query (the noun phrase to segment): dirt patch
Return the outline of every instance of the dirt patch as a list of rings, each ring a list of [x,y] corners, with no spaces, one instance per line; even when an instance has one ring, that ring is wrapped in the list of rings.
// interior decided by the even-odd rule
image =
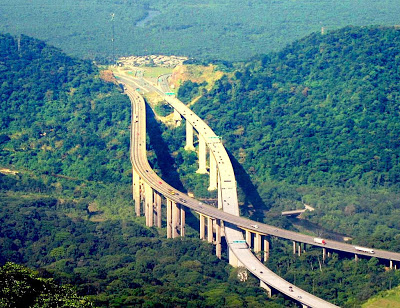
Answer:
[[[100,78],[105,81],[113,83],[118,84],[118,83],[111,70],[102,70],[104,71],[100,71]]]

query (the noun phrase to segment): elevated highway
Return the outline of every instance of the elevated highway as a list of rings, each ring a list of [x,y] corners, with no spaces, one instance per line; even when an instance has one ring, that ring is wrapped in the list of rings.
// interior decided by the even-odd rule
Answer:
[[[165,88],[161,89],[143,79],[138,82],[124,76],[117,76],[126,88],[126,92],[132,103],[131,156],[134,173],[138,174],[142,180],[154,190],[176,203],[193,210],[206,217],[223,223],[225,236],[229,249],[229,259],[231,264],[235,266],[244,266],[259,279],[261,286],[268,289],[272,288],[301,303],[306,307],[337,307],[301,289],[294,286],[271,271],[255,256],[244,242],[243,230],[246,234],[246,240],[249,245],[248,233],[256,234],[254,241],[255,245],[259,242],[261,236],[271,235],[293,241],[294,249],[296,243],[303,243],[321,247],[325,251],[341,251],[371,257],[371,253],[357,250],[355,246],[335,241],[325,240],[326,244],[315,243],[313,237],[256,222],[239,216],[235,178],[229,158],[222,144],[215,134],[202,120],[180,101],[173,97],[165,95]],[[147,160],[146,151],[145,102],[135,89],[137,88],[146,91],[153,91],[158,93],[199,133],[199,149],[204,142],[210,150],[210,156],[215,160],[215,164],[218,171],[216,175],[216,183],[218,190],[218,208],[206,205],[178,191],[166,183],[153,172]],[[400,261],[400,254],[381,250],[375,250],[373,256],[382,259],[393,261]],[[213,171],[212,160],[210,160],[210,183]],[[200,171],[205,166],[199,166]]]

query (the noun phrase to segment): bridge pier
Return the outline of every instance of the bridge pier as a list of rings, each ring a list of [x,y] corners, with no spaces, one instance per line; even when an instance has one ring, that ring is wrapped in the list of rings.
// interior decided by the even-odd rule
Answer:
[[[179,127],[181,124],[182,118],[178,111],[175,108],[174,110],[173,117],[176,127]]]
[[[301,243],[298,243],[298,248],[297,246],[298,250],[298,256],[301,256],[301,252],[302,248],[301,247]]]
[[[146,182],[145,187],[145,210],[146,222],[146,226],[151,227],[153,226],[154,219],[153,196],[153,190],[150,185],[149,186]]]
[[[266,236],[264,236],[264,260],[262,261],[266,262],[269,258],[269,253],[270,247],[269,242]]]
[[[358,259],[359,259],[357,254],[355,254],[355,260],[357,263]]]
[[[254,242],[254,251],[256,256],[260,261],[261,259],[261,254],[260,256],[261,248],[261,239],[262,237],[260,233],[255,233]]]
[[[185,207],[181,204],[179,205],[180,209],[180,233],[181,237],[184,237],[185,235],[185,221],[186,211]]]
[[[270,298],[272,297],[272,290],[266,283],[261,280],[260,281],[260,287],[266,290],[267,293]]]
[[[208,189],[210,191],[216,190],[217,188],[217,163],[215,158],[213,154],[210,152],[209,158],[210,160],[210,181]]]
[[[216,219],[216,225],[215,223],[216,231],[216,255],[220,260],[222,256],[221,250],[222,252],[221,245],[221,221],[220,219]]]
[[[161,206],[162,208],[162,203],[161,194],[157,192],[154,192],[154,200],[156,212],[155,219],[156,224],[158,228],[161,228],[162,226],[162,211]]]
[[[141,214],[141,205],[140,198],[141,200],[140,191],[140,177],[138,173],[133,169],[132,168],[133,186],[133,195],[135,206],[135,212],[137,217],[139,217]]]
[[[251,234],[250,230],[245,230],[245,236],[246,242],[249,247],[252,247],[252,232]]]
[[[199,164],[199,168],[196,172],[200,174],[205,174],[207,173],[206,164],[206,151],[207,153],[206,143],[204,139],[200,134],[199,137],[199,151],[198,156]]]
[[[326,248],[323,248],[322,251],[322,257],[324,263],[326,259]]]
[[[213,243],[213,219],[211,217],[207,217],[207,240],[209,243]]]
[[[167,198],[167,223],[166,221],[167,227],[167,238],[172,238],[172,200],[171,200]]]
[[[201,214],[199,214],[200,230],[200,239],[203,240],[205,239],[205,216]]]
[[[179,234],[178,235],[178,230],[180,215],[180,211],[178,206],[176,202],[172,201],[171,200],[172,208],[172,238],[176,238]]]
[[[222,194],[222,190],[220,186],[220,181],[221,183],[220,178],[218,181],[217,179],[218,192],[217,190],[218,200],[218,209],[223,209]]]
[[[232,267],[236,268],[242,265],[240,261],[237,258],[230,248],[228,250],[228,255],[229,263]]]
[[[293,253],[295,256],[296,252],[296,248],[297,244],[294,240],[293,243]]]
[[[186,143],[185,150],[187,150],[194,151],[195,149],[193,144],[193,140],[194,136],[193,127],[191,123],[188,123],[190,122],[186,120]]]

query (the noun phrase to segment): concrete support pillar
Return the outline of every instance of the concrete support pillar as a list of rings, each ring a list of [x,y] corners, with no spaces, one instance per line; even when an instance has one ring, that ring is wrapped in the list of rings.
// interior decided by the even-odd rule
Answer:
[[[248,230],[245,231],[245,236],[246,242],[251,249],[252,246],[252,235],[250,231]]]
[[[199,168],[197,171],[197,173],[203,174],[207,173],[206,164],[206,151],[207,153],[206,143],[204,139],[200,134],[199,137],[199,151],[198,156],[199,164]]]
[[[172,204],[172,238],[176,238],[179,234],[178,233],[178,228],[180,220],[180,211],[178,206],[176,202],[172,201],[171,200]]]
[[[293,253],[295,256],[296,252],[296,247],[297,243],[294,241],[293,242]]]
[[[298,243],[298,248],[297,246],[298,250],[298,256],[301,256],[301,243]]]
[[[145,184],[143,180],[141,178],[140,181],[139,187],[140,191],[140,199],[143,204],[143,208],[144,207],[145,195]],[[144,208],[143,211],[144,212],[145,212]]]
[[[153,190],[150,185],[149,186],[146,182],[145,187],[145,206],[146,222],[146,226],[151,227],[153,226],[154,218],[153,213],[154,215],[153,202],[153,194],[154,194]]]
[[[358,256],[359,255],[355,254],[355,259],[356,263],[358,260]]]
[[[217,163],[213,154],[210,153],[210,158],[209,156],[210,162],[210,181],[208,189],[210,191],[216,190],[217,188]]]
[[[187,150],[194,151],[195,149],[193,143],[193,134],[194,136],[193,128],[192,124],[187,121],[186,119],[186,143],[185,150]]]
[[[221,250],[222,252],[221,245],[221,221],[220,219],[216,219],[216,225],[215,223],[216,231],[216,255],[220,260],[222,256]]]
[[[323,255],[322,258],[325,263],[326,257],[326,248],[323,248],[322,251]]]
[[[269,253],[270,247],[269,242],[266,236],[264,236],[264,262],[266,262],[269,258]]]
[[[205,239],[205,216],[201,214],[200,214],[199,218],[200,224],[200,239],[203,240]]]
[[[331,256],[331,252],[329,250],[327,253],[327,257],[330,258]]]
[[[394,261],[390,260],[390,269],[393,269],[393,262]]]
[[[255,233],[254,244],[254,251],[258,259],[261,259],[261,255],[260,254],[261,250],[262,236],[260,233]]]
[[[138,217],[141,215],[141,207],[140,184],[140,179],[139,175],[136,171],[132,169],[133,185],[133,194],[135,206],[135,212]]]
[[[176,127],[179,127],[181,124],[182,118],[178,111],[175,108],[174,111],[173,117]]]
[[[218,209],[222,209],[223,208],[222,195],[222,190],[220,182],[220,180],[217,180],[218,194],[217,192],[218,198]],[[218,170],[217,172],[219,173]]]
[[[172,201],[169,199],[167,199],[167,223],[166,221],[167,227],[167,238],[172,238]]]
[[[155,221],[158,228],[161,228],[162,226],[162,201],[161,194],[157,192],[155,194],[155,203],[156,213],[156,217]]]
[[[207,239],[209,243],[213,243],[213,219],[211,217],[207,217]]]
[[[268,295],[268,297],[272,297],[272,289],[266,284],[261,280],[260,281],[260,287],[266,290],[266,291]]]
[[[240,264],[240,262],[239,261],[230,248],[229,247],[228,252],[229,263],[232,267],[236,267],[235,268],[239,266]]]
[[[184,237],[185,235],[185,218],[186,210],[184,206],[182,205],[180,205],[180,233],[181,237]]]

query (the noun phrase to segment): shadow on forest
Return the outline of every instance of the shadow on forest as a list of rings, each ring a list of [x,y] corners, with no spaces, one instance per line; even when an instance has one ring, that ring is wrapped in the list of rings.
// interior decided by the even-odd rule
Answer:
[[[175,168],[175,160],[169,153],[169,149],[167,144],[162,137],[162,131],[160,128],[160,123],[156,121],[155,115],[152,109],[146,104],[146,117],[147,133],[149,137],[151,145],[154,151],[157,158],[157,164],[161,172],[162,177],[164,181],[178,190],[186,193],[186,190],[180,180],[179,175]],[[190,211],[186,211],[186,224],[187,224],[194,229],[199,232],[199,221],[197,217]]]
[[[236,180],[238,185],[242,190],[245,197],[244,201],[244,205],[240,207],[241,214],[248,217],[253,220],[258,221],[263,221],[264,215],[264,211],[270,210],[270,206],[267,206],[262,199],[259,194],[256,187],[252,182],[250,177],[247,173],[243,167],[229,151],[227,151],[230,159],[232,163],[235,174]]]
[[[161,172],[163,178],[167,183],[175,188],[180,191],[186,192],[185,188],[180,180],[178,173],[175,168],[175,161],[173,157],[169,154],[169,149],[167,144],[162,137],[162,132],[160,128],[160,123],[156,122],[154,111],[146,104],[146,117],[147,133],[149,137],[151,145],[154,150],[155,154],[157,158],[157,163]]]

